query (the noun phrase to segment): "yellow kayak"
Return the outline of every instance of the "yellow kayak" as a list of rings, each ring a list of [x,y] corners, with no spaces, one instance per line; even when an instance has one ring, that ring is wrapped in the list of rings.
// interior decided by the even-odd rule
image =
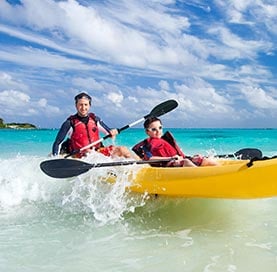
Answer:
[[[220,164],[217,166],[193,167],[153,167],[149,166],[148,161],[125,161],[117,162],[97,163],[91,164],[80,160],[70,159],[55,159],[42,162],[40,166],[42,171],[49,176],[56,178],[66,178],[80,175],[87,172],[93,168],[102,167],[120,166],[134,164],[146,164],[147,166],[137,169],[130,169],[128,190],[135,192],[163,195],[174,197],[192,197],[215,198],[245,199],[270,197],[277,196],[277,158],[253,161],[250,167],[249,164],[250,160],[242,160],[218,159]],[[115,182],[117,177],[108,175],[102,179],[111,182]]]
[[[192,167],[172,168],[148,167],[141,168],[131,181],[130,190],[134,192],[164,195],[175,197],[192,197],[215,198],[245,199],[270,197],[277,196],[277,159],[270,159],[272,160],[257,161],[250,167],[246,166],[249,160],[222,160],[220,166],[213,166],[190,168]]]

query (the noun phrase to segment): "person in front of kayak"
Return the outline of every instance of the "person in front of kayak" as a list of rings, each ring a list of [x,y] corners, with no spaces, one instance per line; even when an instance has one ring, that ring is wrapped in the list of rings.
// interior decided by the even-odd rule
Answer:
[[[91,97],[87,94],[83,92],[75,96],[75,105],[77,113],[68,117],[66,121],[62,125],[57,135],[52,147],[52,155],[56,156],[55,155],[67,153],[71,153],[87,146],[94,142],[98,141],[100,138],[100,131],[110,135],[114,138],[118,133],[117,129],[112,129],[107,126],[100,118],[93,113],[90,113],[91,101]],[[74,156],[80,158],[84,156],[93,149],[107,156],[116,156],[128,158],[132,157],[132,155],[128,148],[123,146],[115,146],[111,145],[106,147],[100,142],[79,152]],[[70,137],[62,144],[61,151],[59,152],[61,144],[67,135]]]
[[[173,160],[169,162],[158,163],[152,164],[155,166],[165,166],[178,167],[185,166],[189,167],[206,166],[219,165],[215,160],[198,155],[191,157],[185,156],[181,149],[177,144],[173,136],[169,131],[163,134],[162,129],[163,129],[161,120],[156,117],[149,117],[144,123],[144,128],[146,133],[149,137],[146,139],[135,145],[132,149],[141,159],[148,160],[164,159],[168,158],[169,159],[173,158]]]

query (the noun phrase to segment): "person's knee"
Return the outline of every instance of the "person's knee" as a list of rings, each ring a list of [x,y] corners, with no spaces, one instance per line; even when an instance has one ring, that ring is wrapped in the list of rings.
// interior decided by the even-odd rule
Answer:
[[[131,157],[131,153],[130,152],[126,147],[122,146],[118,146],[113,150],[113,154],[111,155],[115,156],[129,158]]]
[[[215,166],[219,165],[218,161],[216,159],[212,158],[204,158],[202,162],[201,166]]]
[[[131,157],[131,153],[128,148],[124,146],[120,146],[122,156],[127,157],[125,158],[130,158]]]

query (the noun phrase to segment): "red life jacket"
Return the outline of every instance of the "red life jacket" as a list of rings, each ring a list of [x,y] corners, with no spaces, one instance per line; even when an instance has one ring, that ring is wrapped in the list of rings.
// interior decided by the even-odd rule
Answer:
[[[95,116],[93,113],[89,113],[89,116],[88,123],[86,124],[80,121],[76,116],[77,115],[73,115],[69,117],[73,131],[70,138],[70,151],[78,150],[83,147],[88,145],[91,143],[96,141],[100,139],[99,132],[96,121]],[[96,144],[98,145],[92,146],[97,149],[97,148],[101,147],[101,143]],[[87,153],[85,149],[82,153],[82,154]]]
[[[139,143],[135,145],[132,149],[139,157],[146,160],[153,156],[169,157],[177,155],[181,156],[185,158],[185,156],[178,145],[177,144],[173,136],[170,132],[167,131],[161,138],[150,138],[146,139]]]

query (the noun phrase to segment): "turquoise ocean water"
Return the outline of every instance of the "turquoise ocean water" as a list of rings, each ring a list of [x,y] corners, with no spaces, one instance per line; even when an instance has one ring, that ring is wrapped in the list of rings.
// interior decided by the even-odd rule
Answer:
[[[0,130],[1,151],[0,156],[0,271],[14,272],[47,271],[81,272],[92,271],[212,271],[273,272],[277,271],[277,198],[246,200],[202,199],[172,199],[165,197],[152,198],[146,195],[136,195],[125,192],[124,187],[126,183],[125,177],[132,166],[122,167],[120,181],[113,186],[102,182],[99,178],[109,170],[101,168],[91,171],[89,176],[58,180],[49,177],[41,172],[39,166],[40,162],[49,159],[48,155],[57,130]],[[198,153],[205,155],[212,154],[230,154],[242,148],[260,148],[266,156],[277,155],[277,129],[170,129],[186,154],[191,155]],[[143,138],[145,132],[141,129],[130,129],[121,133],[116,139],[115,144],[130,147]],[[89,160],[93,162],[107,160],[94,153]],[[105,144],[112,144],[112,140],[106,140]]]

